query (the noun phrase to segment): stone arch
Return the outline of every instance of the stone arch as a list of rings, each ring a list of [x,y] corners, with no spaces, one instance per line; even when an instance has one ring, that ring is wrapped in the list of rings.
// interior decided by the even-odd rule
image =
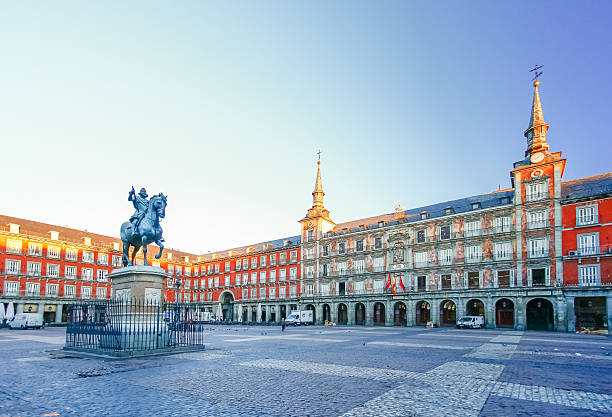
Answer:
[[[373,324],[376,325],[385,325],[385,307],[384,303],[380,302],[376,302],[374,305],[373,318]]]
[[[317,322],[316,313],[316,309],[314,305],[312,304],[307,304],[305,309],[307,310],[311,310],[313,315],[313,324]]]
[[[235,299],[234,294],[228,290],[224,290],[219,297],[219,301],[221,304],[223,316],[223,321],[234,321],[234,307],[233,309]]]
[[[536,298],[529,300],[526,306],[526,328],[529,330],[546,330],[550,331],[554,330],[554,304],[549,300],[545,298]]]
[[[406,326],[407,322],[407,308],[405,303],[400,301],[399,301],[394,304],[394,326]]]
[[[416,325],[426,325],[431,319],[431,304],[427,301],[421,300],[416,303],[416,317],[415,321]]]
[[[466,315],[471,316],[485,316],[485,313],[486,309],[485,304],[482,300],[478,299],[470,299],[466,304]]]
[[[440,326],[455,326],[457,318],[456,315],[456,311],[457,307],[455,301],[448,299],[440,302]]]
[[[348,309],[345,303],[340,303],[338,304],[337,313],[337,324],[341,325],[345,325],[348,324]]]
[[[331,312],[331,308],[329,304],[323,304],[322,309],[323,318],[321,319],[324,321],[332,321]]]
[[[501,298],[496,302],[495,309],[495,317],[496,327],[501,328],[514,328],[515,318],[515,311],[514,302],[507,298]]]
[[[358,325],[365,325],[366,319],[366,308],[364,303],[356,303],[355,308],[355,324]]]

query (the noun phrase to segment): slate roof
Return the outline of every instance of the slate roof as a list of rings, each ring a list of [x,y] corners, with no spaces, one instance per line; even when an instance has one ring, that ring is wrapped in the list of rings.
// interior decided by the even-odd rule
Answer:
[[[301,243],[301,236],[298,235],[274,240],[271,240],[249,245],[226,249],[220,251],[212,252],[200,255],[198,262],[211,262],[213,256],[216,255],[215,261],[221,259],[229,257],[229,251],[237,252],[235,256],[238,256],[247,254],[247,248],[253,248],[257,252],[265,250],[278,249],[285,247],[285,241],[289,241],[291,246],[298,245]],[[267,247],[267,245],[272,245],[271,247]]]
[[[601,195],[612,194],[612,172],[609,173],[592,176],[564,182],[561,185],[561,196],[562,202],[581,199]]]

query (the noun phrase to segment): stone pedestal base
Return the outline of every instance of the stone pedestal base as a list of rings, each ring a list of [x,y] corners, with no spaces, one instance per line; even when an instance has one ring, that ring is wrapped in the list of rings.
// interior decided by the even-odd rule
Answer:
[[[167,276],[166,272],[162,268],[149,266],[130,266],[113,270],[109,275],[114,294],[114,299],[133,299],[140,300],[155,304],[161,303],[164,281]]]

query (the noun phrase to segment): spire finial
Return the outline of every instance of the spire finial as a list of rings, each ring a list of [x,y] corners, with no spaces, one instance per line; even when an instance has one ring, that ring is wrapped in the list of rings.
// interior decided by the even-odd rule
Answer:
[[[318,155],[318,158],[317,165],[320,165],[321,153],[320,148],[319,150],[316,154]]]
[[[546,134],[549,127],[544,120],[541,102],[540,99],[538,86],[540,85],[539,77],[542,75],[542,71],[538,71],[544,66],[542,65],[538,66],[537,64],[529,71],[534,73],[533,86],[535,87],[533,101],[530,116],[529,126],[528,127],[524,134],[528,142],[528,148],[525,153],[525,156],[529,156],[533,153],[544,151],[544,152],[548,152],[549,146],[546,141]]]

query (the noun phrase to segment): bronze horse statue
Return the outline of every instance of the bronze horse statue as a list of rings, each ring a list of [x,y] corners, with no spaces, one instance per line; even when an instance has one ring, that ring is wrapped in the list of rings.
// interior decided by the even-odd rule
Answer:
[[[154,257],[157,259],[161,258],[163,249],[162,229],[160,225],[160,219],[165,218],[165,210],[167,203],[167,197],[161,193],[152,197],[148,202],[148,207],[142,219],[138,222],[136,226],[130,221],[125,222],[121,225],[120,234],[123,245],[123,250],[122,261],[124,266],[133,265],[135,256],[142,246],[144,258],[144,265],[149,265],[147,259],[147,244],[156,243],[160,248],[159,253]],[[134,247],[130,261],[129,252],[130,246]]]

